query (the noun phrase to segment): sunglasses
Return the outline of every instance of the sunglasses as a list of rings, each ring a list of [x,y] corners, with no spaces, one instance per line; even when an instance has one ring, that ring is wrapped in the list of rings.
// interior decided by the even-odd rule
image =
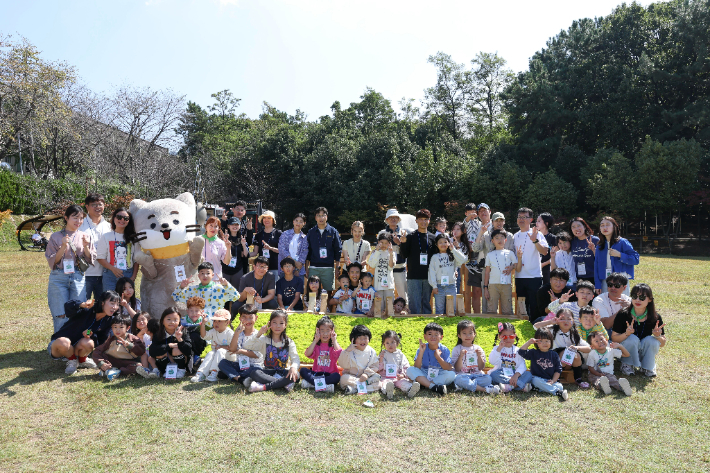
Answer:
[[[115,219],[119,220],[128,221],[130,220],[130,216],[128,216],[116,215]]]
[[[611,283],[607,282],[607,284],[608,288],[609,288],[613,287],[618,289],[624,286],[621,285],[623,284],[617,283]]]
[[[518,336],[514,335],[502,335],[499,337],[503,340],[507,340],[508,339],[512,340],[516,338]]]
[[[647,296],[642,294],[643,295],[632,295],[631,298],[633,300],[637,299],[641,301],[642,301],[646,300]]]

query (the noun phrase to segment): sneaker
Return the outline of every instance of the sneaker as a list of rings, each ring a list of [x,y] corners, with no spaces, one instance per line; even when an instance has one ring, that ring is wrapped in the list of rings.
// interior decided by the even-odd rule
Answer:
[[[485,387],[486,394],[497,395],[500,393],[500,388],[497,386],[490,385]]]
[[[106,378],[110,381],[111,381],[119,376],[121,372],[119,368],[111,368],[105,372]]]
[[[293,391],[295,384],[295,382],[292,382],[285,386],[286,391],[290,393],[291,392]]]
[[[523,389],[523,392],[527,393],[531,391],[532,389],[532,384],[530,383],[526,383]]]
[[[442,395],[446,395],[447,393],[447,389],[445,385],[434,385],[432,389],[431,387],[431,390],[438,394]]]
[[[611,390],[608,378],[604,376],[600,378],[598,384],[602,391],[607,395],[611,393]]]
[[[242,383],[248,389],[249,389],[253,381],[252,378],[248,377],[244,379]]]
[[[413,382],[411,387],[409,391],[408,392],[408,397],[411,398],[412,398],[419,392],[420,388],[420,384],[417,382]]]
[[[351,386],[347,386],[344,390],[344,395],[352,395],[356,393],[357,391],[355,387]]]
[[[391,400],[392,398],[393,400],[394,391],[394,387],[395,389],[394,383],[390,381],[386,384],[385,389],[387,398]]]
[[[302,379],[300,384],[302,389],[314,389],[315,387],[314,385],[308,382],[304,379]]]
[[[575,381],[579,388],[584,389],[589,389],[590,385],[586,382],[583,381],[582,378],[580,378],[576,380]]]
[[[329,384],[327,385],[326,386],[326,392],[330,393],[334,393],[335,387],[333,384]]]
[[[513,386],[509,384],[505,383],[501,383],[498,385],[500,393],[503,394],[510,392],[513,390]]]
[[[650,370],[644,369],[642,370],[646,377],[652,378],[657,376],[656,371],[654,370]]]
[[[176,375],[176,379],[179,379],[184,377],[186,373],[186,370],[184,369],[178,369]]]
[[[145,378],[149,378],[152,373],[151,370],[147,369],[146,368],[142,366],[138,366],[136,369],[136,373],[141,376]]]
[[[218,371],[214,370],[212,370],[208,376],[207,375],[206,381],[211,382],[217,382],[218,380]]]
[[[193,355],[193,365],[198,365],[201,359],[200,355]]]
[[[568,393],[566,389],[558,392],[557,391],[557,395],[563,400],[561,401],[567,401],[568,399]]]
[[[91,358],[87,357],[85,361],[78,364],[78,367],[81,368],[97,369],[98,368],[95,362]]]
[[[621,371],[624,375],[628,376],[636,374],[633,366],[622,362],[621,367]]]
[[[199,372],[197,374],[193,376],[190,380],[192,383],[197,383],[201,382],[205,380],[205,377],[203,373]]]
[[[623,391],[626,396],[630,396],[632,395],[632,391],[629,383],[627,379],[623,378],[622,378],[618,380],[621,387]]]
[[[78,360],[77,359],[73,359],[68,361],[66,366],[65,373],[69,375],[70,375],[76,372],[78,368],[79,364]]]
[[[155,368],[153,368],[153,369],[148,376],[148,378],[155,379],[159,379],[160,377],[160,373],[159,369]]]
[[[265,385],[262,384],[257,382],[252,381],[249,387],[249,392],[252,392],[250,393],[265,391]]]

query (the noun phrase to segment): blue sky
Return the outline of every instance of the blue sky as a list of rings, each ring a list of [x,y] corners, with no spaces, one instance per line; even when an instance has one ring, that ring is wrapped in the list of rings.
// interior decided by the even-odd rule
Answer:
[[[568,28],[575,19],[608,15],[620,2],[615,0],[575,1],[450,1],[326,1],[154,0],[89,1],[67,0],[0,0],[0,34],[23,35],[38,48],[46,59],[61,60],[75,66],[83,82],[96,91],[109,91],[115,86],[125,83],[159,89],[169,88],[204,106],[211,104],[210,94],[228,88],[242,100],[239,111],[256,118],[264,100],[289,114],[300,108],[311,120],[330,113],[330,105],[338,99],[344,106],[358,99],[368,85],[383,94],[396,107],[402,96],[422,100],[425,88],[435,84],[436,70],[427,61],[428,56],[444,50],[458,62],[467,63],[480,51],[498,52],[515,72],[527,69],[528,58],[561,30]]]

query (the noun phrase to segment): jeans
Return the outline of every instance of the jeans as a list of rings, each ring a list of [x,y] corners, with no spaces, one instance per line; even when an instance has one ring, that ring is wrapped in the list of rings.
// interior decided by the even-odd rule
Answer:
[[[530,321],[534,317],[537,309],[537,292],[542,285],[542,277],[537,278],[515,278],[516,293],[518,298],[523,297],[525,298],[525,304],[527,313]]]
[[[77,271],[71,274],[65,274],[61,269],[55,269],[50,272],[47,291],[49,308],[53,318],[54,332],[58,331],[64,324],[67,320],[65,313],[64,304],[70,300],[78,300],[82,302],[86,301],[85,282],[85,277],[81,272]]]
[[[104,272],[102,278],[103,287],[103,291],[115,291],[118,278],[110,271],[104,268]],[[123,277],[131,278],[133,275],[133,268],[127,270],[123,270]],[[116,291],[121,295],[122,291]]]
[[[492,378],[492,382],[496,384],[509,384],[511,377],[505,376],[502,369],[497,369],[489,372],[490,377]],[[527,383],[531,383],[532,379],[532,375],[529,371],[525,371],[524,373],[519,376],[516,385],[513,389],[519,390],[523,389]]]
[[[266,391],[281,388],[285,388],[288,384],[292,383],[291,379],[287,377],[288,371],[281,369],[269,369],[255,368],[249,375],[252,379],[252,380],[265,385]],[[274,377],[275,373],[282,377],[280,378]]]
[[[315,372],[308,368],[301,368],[300,372],[300,376],[307,382],[315,386],[314,378],[319,377],[324,377],[325,379],[326,385],[331,384],[336,386],[339,382],[341,377],[339,372],[330,373],[320,372]]]
[[[556,394],[564,390],[563,386],[560,382],[556,382],[552,384],[548,384],[548,380],[540,377],[532,376],[532,385],[540,390],[541,392],[545,392],[549,394]]]
[[[239,363],[225,359],[222,359],[218,365],[219,370],[225,374],[228,378],[236,380],[244,379],[250,376],[250,373],[256,368],[250,366],[249,368],[242,370],[239,369]]]
[[[448,385],[455,381],[456,375],[454,371],[449,371],[440,369],[436,377],[431,381],[432,385]],[[413,367],[408,368],[406,374],[412,381],[416,381],[416,378],[420,376],[427,377],[427,372],[419,368]]]
[[[98,300],[100,295],[103,291],[103,287],[102,276],[85,276],[85,280],[86,296],[87,300],[92,299]]]
[[[435,314],[444,314],[446,311],[446,296],[450,295],[454,296],[453,304],[454,302],[454,309],[456,305],[456,286],[453,284],[445,285],[437,284],[438,293],[434,295],[435,307]]]
[[[655,359],[660,349],[660,342],[652,336],[647,336],[640,340],[636,335],[631,335],[620,343],[629,352],[630,356],[621,358],[621,362],[627,364],[647,370],[651,371],[655,371],[656,364]]]
[[[460,374],[456,376],[454,381],[455,385],[463,389],[471,391],[476,391],[477,387],[481,387],[484,388],[492,384],[492,380],[491,376],[482,373],[472,374]]]
[[[407,288],[410,314],[431,314],[431,308],[430,301],[432,288],[427,279],[407,279]]]

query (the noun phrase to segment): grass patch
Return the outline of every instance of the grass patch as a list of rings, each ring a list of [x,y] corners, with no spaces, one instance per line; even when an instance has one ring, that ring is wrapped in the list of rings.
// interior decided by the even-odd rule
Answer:
[[[570,389],[570,400],[565,404],[548,395],[515,393],[496,397],[459,392],[441,399],[425,391],[411,401],[397,393],[393,402],[376,396],[315,395],[311,392],[245,394],[244,389],[224,382],[194,385],[187,380],[150,382],[137,377],[119,378],[110,384],[84,369],[70,377],[64,375],[64,363],[50,361],[45,350],[52,330],[46,298],[48,266],[42,254],[5,250],[0,255],[0,389],[0,463],[2,471],[110,471],[123,470],[155,472],[220,470],[245,471],[410,471],[433,468],[447,471],[471,468],[470,451],[478,460],[474,469],[484,471],[515,470],[562,471],[586,468],[616,471],[709,471],[710,449],[706,436],[710,429],[710,352],[705,331],[710,323],[710,258],[643,257],[636,276],[654,289],[658,309],[667,323],[668,344],[660,353],[657,379],[631,377],[633,397]],[[404,336],[403,349],[411,359],[427,319],[381,320],[335,317],[338,332],[344,346],[351,326],[364,320],[375,336],[372,346],[379,349],[379,334],[392,327]],[[302,353],[310,342],[318,315],[298,315],[290,319],[289,333]],[[489,352],[495,321],[474,319],[479,330],[479,343]],[[436,319],[445,327],[445,344],[453,349],[457,319]],[[361,408],[363,399],[373,399],[375,409]],[[522,326],[525,337],[533,330]]]

